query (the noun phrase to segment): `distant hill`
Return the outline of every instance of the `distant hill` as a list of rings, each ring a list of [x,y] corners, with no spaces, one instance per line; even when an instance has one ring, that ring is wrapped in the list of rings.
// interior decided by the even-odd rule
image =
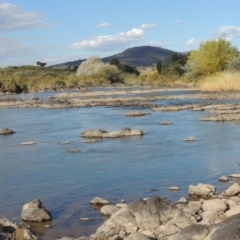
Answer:
[[[138,67],[143,67],[152,66],[156,65],[156,62],[161,59],[172,56],[173,53],[175,53],[174,51],[166,49],[160,47],[146,46],[141,46],[139,47],[135,47],[127,49],[121,53],[116,54],[108,57],[102,58],[103,63],[104,62],[109,62],[112,58],[117,58],[120,62],[129,64]],[[63,63],[51,66],[51,67],[56,68],[64,68],[78,66],[86,59],[79,59],[79,60]]]

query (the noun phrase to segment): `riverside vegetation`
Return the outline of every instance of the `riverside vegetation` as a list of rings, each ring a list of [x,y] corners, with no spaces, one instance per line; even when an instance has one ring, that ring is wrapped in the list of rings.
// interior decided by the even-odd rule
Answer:
[[[116,59],[112,59],[109,63],[103,63],[99,57],[94,56],[81,63],[80,66],[76,66],[72,68],[64,69],[55,69],[51,67],[34,66],[9,67],[0,69],[0,92],[5,93],[19,93],[30,92],[65,89],[70,89],[95,86],[108,86],[112,84],[137,85],[143,86],[166,87],[186,86],[191,87],[197,87],[205,91],[240,90],[239,76],[240,68],[240,57],[237,48],[233,46],[227,41],[223,39],[219,39],[201,43],[198,50],[192,51],[186,54],[182,54],[174,53],[171,58],[167,57],[159,60],[156,64],[156,68],[151,68],[151,71],[140,73],[136,67],[120,62]]]

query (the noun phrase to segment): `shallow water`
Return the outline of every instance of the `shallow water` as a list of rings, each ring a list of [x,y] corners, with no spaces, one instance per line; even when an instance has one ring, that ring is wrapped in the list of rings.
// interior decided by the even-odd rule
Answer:
[[[49,229],[44,228],[44,226],[38,225],[39,235],[46,239],[54,239],[65,235],[73,237],[91,234],[103,221],[98,211],[91,208],[89,202],[95,195],[110,200],[114,205],[122,199],[126,199],[128,203],[136,198],[157,195],[161,197],[167,197],[174,202],[183,196],[187,197],[188,185],[200,182],[214,184],[221,193],[230,185],[218,183],[218,177],[239,172],[240,140],[240,126],[232,122],[219,123],[198,121],[206,112],[181,111],[177,112],[154,112],[144,109],[152,115],[135,118],[128,118],[123,115],[134,109],[127,108],[116,108],[94,107],[96,108],[48,109],[0,109],[0,127],[6,127],[14,129],[17,133],[12,135],[0,137],[0,187],[1,191],[0,198],[1,206],[0,215],[16,222],[20,220],[21,209],[24,204],[36,198],[41,199],[53,215],[53,220]],[[114,139],[104,139],[94,143],[83,143],[84,139],[79,136],[83,130],[100,128],[110,131],[116,130],[125,127],[129,127],[133,129],[141,129],[147,134],[142,137],[138,137]],[[31,146],[20,146],[19,143],[33,140],[38,144]],[[95,218],[94,222],[79,222],[79,217],[86,217]],[[169,192],[167,187],[177,186],[182,189],[178,192]],[[165,120],[171,121],[174,125],[162,126],[157,124]],[[195,136],[196,142],[186,142],[182,140],[190,136]],[[81,152],[75,154],[69,153],[67,149],[77,149]],[[70,141],[70,145],[58,145],[62,141]],[[174,101],[162,102],[158,102],[167,105]],[[157,192],[151,192],[150,188],[156,188]],[[181,99],[175,102],[181,104]],[[182,100],[185,104],[188,100]]]

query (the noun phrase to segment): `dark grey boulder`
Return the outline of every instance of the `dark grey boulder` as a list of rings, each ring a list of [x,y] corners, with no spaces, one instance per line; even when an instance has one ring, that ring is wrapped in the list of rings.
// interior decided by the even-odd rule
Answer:
[[[240,214],[236,214],[223,221],[219,223],[212,229],[210,233],[207,237],[206,240],[240,240]]]
[[[193,224],[185,228],[175,235],[172,236],[168,239],[171,240],[204,240],[209,233],[210,232],[209,228],[203,225],[199,224]]]
[[[51,214],[39,199],[35,199],[35,200],[25,204],[22,209],[21,216],[22,220],[36,222],[40,222],[47,221],[52,219],[52,215]]]

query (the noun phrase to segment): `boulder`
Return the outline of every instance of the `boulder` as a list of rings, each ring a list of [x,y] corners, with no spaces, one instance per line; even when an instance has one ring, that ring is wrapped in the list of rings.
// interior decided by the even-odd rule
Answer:
[[[196,140],[195,137],[191,136],[182,140],[187,141],[195,141]]]
[[[227,208],[227,206],[222,200],[218,199],[213,199],[205,201],[204,202],[202,206],[203,211],[225,211]]]
[[[176,186],[171,186],[173,187],[169,187],[168,190],[171,191],[179,191],[180,189],[180,188]]]
[[[226,196],[227,195],[233,196],[239,193],[240,191],[240,186],[236,183],[235,183],[229,187],[225,192]]]
[[[96,197],[94,198],[90,201],[91,206],[92,205],[108,205],[112,204],[108,201],[99,197]]]
[[[6,128],[0,128],[0,135],[6,135],[15,133],[12,129]]]
[[[52,219],[52,215],[51,214],[39,199],[35,199],[35,200],[25,204],[22,209],[21,216],[22,220],[36,222],[40,222],[47,221]]]
[[[232,239],[239,240],[240,238],[240,214],[235,214],[237,215],[232,216],[225,220],[215,225],[211,231],[205,239],[206,240],[234,240]]]
[[[145,235],[141,233],[133,233],[128,236],[123,239],[125,240],[152,240],[152,239]]]
[[[195,213],[202,209],[202,202],[200,201],[191,201],[188,203],[188,207],[194,211]]]
[[[110,205],[106,205],[104,206],[100,209],[100,213],[105,216],[109,216],[113,214],[113,213],[118,211],[120,209],[116,206]]]
[[[159,237],[165,237],[173,235],[179,232],[180,231],[182,230],[174,224],[169,222],[170,223],[168,223],[164,225],[162,225],[157,229],[156,234]]]
[[[169,240],[204,240],[207,235],[208,235],[210,231],[208,227],[200,224],[193,224],[185,228],[178,233],[170,237]]]
[[[195,186],[191,185],[189,185],[188,193],[191,195],[204,196],[209,196],[210,193],[214,193],[216,190],[214,186],[209,184],[205,184],[199,183],[199,184]]]
[[[233,174],[229,175],[229,177],[234,178],[240,178],[240,174]]]
[[[240,214],[240,205],[238,205],[231,207],[230,210],[226,211],[223,215],[224,218],[228,218],[236,214]]]
[[[210,225],[212,225],[215,221],[219,220],[219,216],[218,212],[214,211],[205,211],[201,214],[202,220],[201,224]]]
[[[179,203],[187,203],[187,199],[183,197],[179,199],[178,202]]]
[[[94,131],[88,130],[83,132],[81,136],[81,137],[92,138],[116,138],[123,137],[136,136],[140,136],[144,135],[143,131],[141,130],[132,130],[129,128],[125,128],[112,132],[108,132],[104,130],[92,130]]]
[[[218,179],[218,180],[222,182],[228,182],[228,178],[225,176],[223,176]]]

